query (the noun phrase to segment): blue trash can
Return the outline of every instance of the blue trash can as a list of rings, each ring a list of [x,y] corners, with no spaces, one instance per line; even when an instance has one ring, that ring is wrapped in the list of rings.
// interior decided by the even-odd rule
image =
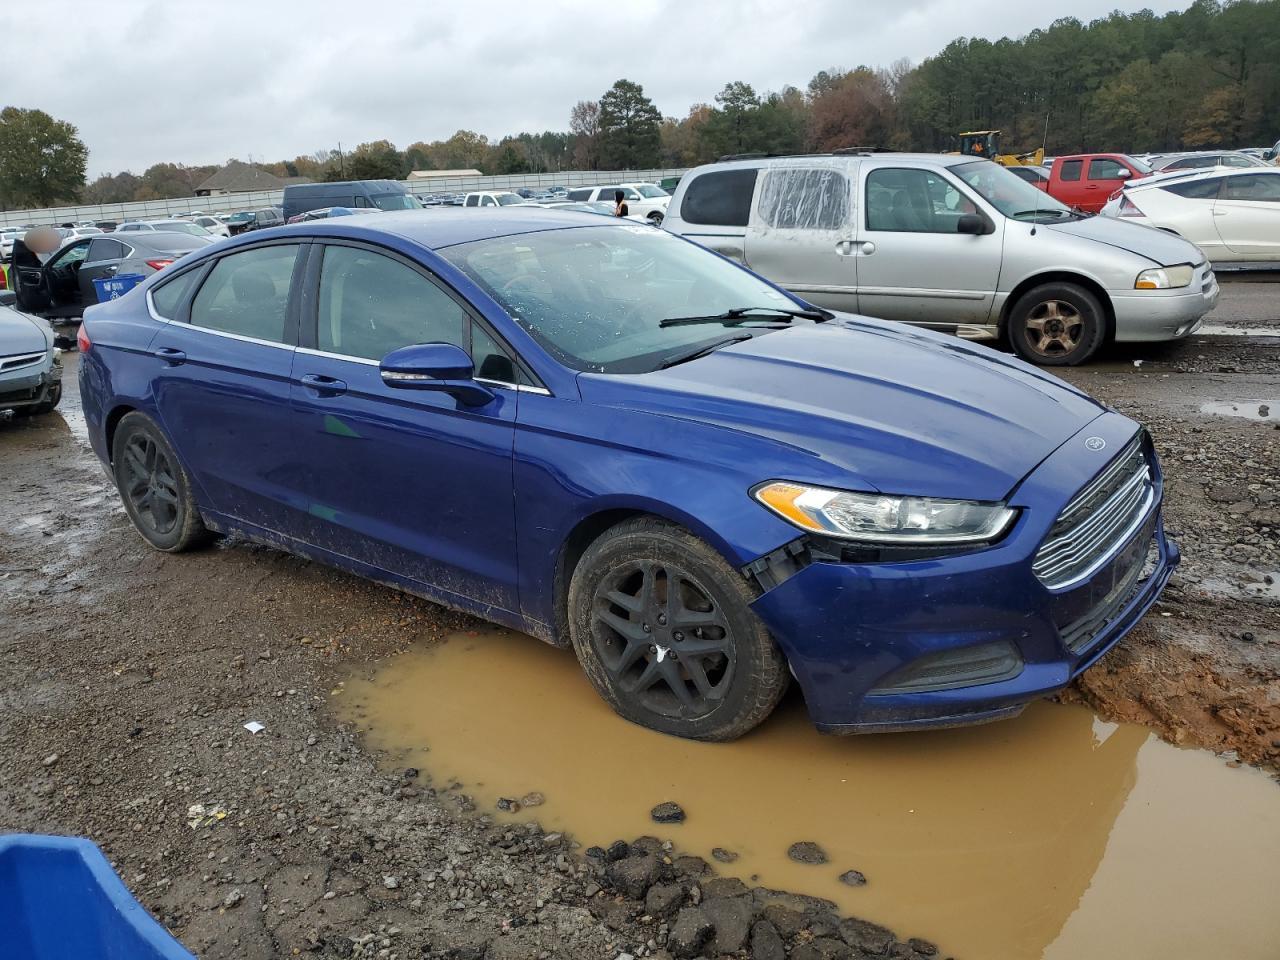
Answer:
[[[195,960],[194,956],[165,931],[131,895],[97,847],[87,839],[14,834],[0,837],[0,955],[27,960]]]
[[[145,276],[134,274],[126,274],[107,278],[94,278],[93,282],[99,304],[116,299],[127,293],[144,280]]]

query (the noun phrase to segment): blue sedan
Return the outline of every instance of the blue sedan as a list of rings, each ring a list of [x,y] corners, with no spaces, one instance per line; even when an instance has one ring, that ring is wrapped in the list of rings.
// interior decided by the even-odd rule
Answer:
[[[737,738],[767,717],[794,676],[820,729],[847,732],[972,723],[1016,714],[1028,701],[1062,688],[1127,633],[1159,595],[1179,557],[1161,526],[1162,473],[1145,430],[1048,374],[992,350],[914,328],[819,310],[707,250],[650,227],[583,214],[523,208],[393,213],[263,230],[185,257],[120,299],[88,309],[81,332],[81,392],[89,435],[140,534],[155,548],[178,553],[233,531],[572,648],[598,692],[625,718],[666,733],[711,741]]]

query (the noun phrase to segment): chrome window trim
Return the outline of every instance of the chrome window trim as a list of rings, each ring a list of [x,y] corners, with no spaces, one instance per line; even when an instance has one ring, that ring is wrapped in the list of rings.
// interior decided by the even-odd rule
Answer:
[[[490,386],[513,390],[513,391],[545,396],[552,396],[551,392],[545,388],[532,385],[516,384],[487,378],[475,377],[475,382]],[[368,359],[309,348],[299,347],[298,352],[302,354],[321,357],[376,367],[380,366],[380,362]]]

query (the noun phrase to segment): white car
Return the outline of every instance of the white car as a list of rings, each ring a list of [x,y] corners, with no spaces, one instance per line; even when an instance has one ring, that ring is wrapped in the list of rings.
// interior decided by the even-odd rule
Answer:
[[[1200,247],[1212,262],[1280,262],[1280,168],[1220,168],[1139,179],[1127,184],[1102,208],[1101,215],[1137,222],[1179,235]]]
[[[464,207],[492,207],[520,205],[525,203],[525,199],[514,192],[504,191],[476,191],[466,194],[464,202]]]
[[[656,184],[638,182],[578,188],[569,191],[568,200],[582,202],[601,201],[611,203],[615,203],[615,193],[621,189],[628,207],[629,216],[642,218],[659,225],[666,215],[671,198],[669,194]]]
[[[167,219],[163,220],[132,221],[121,224],[116,228],[115,233],[157,232],[184,233],[190,235],[215,240],[231,234],[224,224],[222,228],[228,232],[215,234],[204,226],[184,219]]]
[[[227,225],[213,216],[206,214],[189,214],[183,219],[202,227],[210,233],[222,237],[230,237],[230,231]]]

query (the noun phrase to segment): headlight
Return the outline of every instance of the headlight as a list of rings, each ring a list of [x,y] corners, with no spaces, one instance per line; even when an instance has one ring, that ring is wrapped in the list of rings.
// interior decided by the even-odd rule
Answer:
[[[849,492],[777,481],[759,486],[752,492],[757,500],[791,523],[807,531],[836,538],[868,542],[907,544],[956,544],[989,541],[1004,533],[1017,512],[1001,503]]]
[[[1194,268],[1189,263],[1177,266],[1154,268],[1142,271],[1137,277],[1135,283],[1135,289],[1166,289],[1186,287],[1191,283],[1194,273]]]

